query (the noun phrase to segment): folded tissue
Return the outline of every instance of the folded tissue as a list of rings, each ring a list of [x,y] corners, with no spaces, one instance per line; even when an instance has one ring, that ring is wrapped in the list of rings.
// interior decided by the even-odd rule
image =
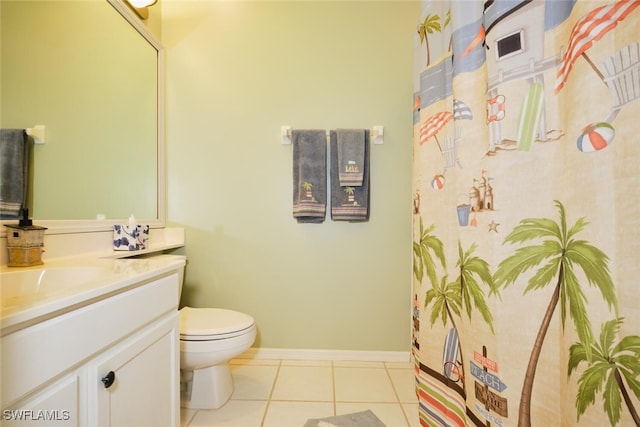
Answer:
[[[143,250],[147,248],[149,236],[149,225],[138,225],[133,215],[129,218],[129,222],[127,225],[119,224],[114,225],[113,249],[123,251],[130,251]]]

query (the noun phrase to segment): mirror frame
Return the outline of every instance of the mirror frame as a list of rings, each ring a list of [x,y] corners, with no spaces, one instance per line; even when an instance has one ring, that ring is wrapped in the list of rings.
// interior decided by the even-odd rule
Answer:
[[[139,224],[147,224],[152,228],[165,228],[166,211],[165,138],[165,69],[164,48],[156,38],[122,0],[105,0],[131,25],[133,29],[157,51],[157,154],[157,218],[135,218]],[[47,227],[46,234],[59,234],[82,233],[112,231],[115,224],[127,223],[127,218],[108,220],[58,220],[34,219],[34,224],[40,226]],[[18,220],[2,220],[1,224],[14,224]],[[6,226],[0,230],[0,237],[6,236]]]

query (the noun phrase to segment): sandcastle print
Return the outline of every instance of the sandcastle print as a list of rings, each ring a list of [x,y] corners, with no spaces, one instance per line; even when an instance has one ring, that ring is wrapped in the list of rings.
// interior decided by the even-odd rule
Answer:
[[[494,210],[494,190],[491,184],[492,178],[488,176],[487,171],[483,169],[481,173],[481,178],[474,178],[472,186],[467,195],[461,195],[460,201],[457,206],[458,221],[460,226],[477,226],[477,221],[476,214],[481,212]]]

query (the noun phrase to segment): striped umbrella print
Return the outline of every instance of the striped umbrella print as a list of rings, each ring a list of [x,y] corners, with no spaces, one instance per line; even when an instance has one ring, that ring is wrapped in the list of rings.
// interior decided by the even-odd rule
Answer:
[[[582,56],[595,71],[598,76],[603,80],[603,75],[592,62],[585,52],[591,48],[594,42],[599,40],[607,33],[616,27],[618,23],[627,17],[636,7],[640,6],[640,0],[619,0],[618,2],[593,9],[591,12],[576,22],[572,30],[567,48],[563,55],[562,62],[557,74],[554,92],[557,94],[565,84],[573,65],[578,57]]]
[[[464,120],[473,120],[473,114],[470,108],[462,101],[458,99],[453,99],[453,113],[455,121]]]
[[[446,111],[442,111],[426,119],[420,129],[420,145],[426,143],[429,139],[433,136],[441,152],[442,149],[436,135],[446,124],[454,118],[454,114],[450,112]]]

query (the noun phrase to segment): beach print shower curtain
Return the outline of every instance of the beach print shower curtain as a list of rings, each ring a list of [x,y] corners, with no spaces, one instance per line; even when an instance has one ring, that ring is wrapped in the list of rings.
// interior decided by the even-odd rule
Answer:
[[[422,426],[640,426],[640,113],[640,1],[535,0],[451,1],[423,1],[414,42],[415,94],[414,104],[413,275],[413,343],[420,422]]]

